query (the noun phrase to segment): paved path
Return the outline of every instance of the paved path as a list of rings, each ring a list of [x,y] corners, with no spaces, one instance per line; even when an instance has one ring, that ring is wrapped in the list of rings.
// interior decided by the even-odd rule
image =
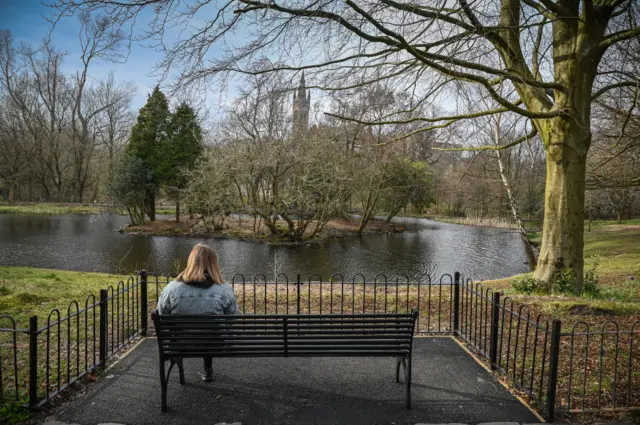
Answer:
[[[161,414],[156,339],[145,340],[109,372],[110,378],[103,378],[88,394],[73,401],[56,416],[55,420],[65,423],[88,425],[100,424],[151,425],[165,424],[186,425],[233,423],[248,425],[275,424],[308,425],[359,425],[382,424],[411,425],[422,423],[457,423],[474,424],[505,421],[524,423],[538,422],[535,416],[479,365],[454,341],[448,338],[416,338],[414,348],[413,409],[405,409],[405,386],[394,381],[394,360],[386,358],[280,358],[214,359],[217,379],[211,383],[202,383],[197,375],[202,361],[185,360],[186,386],[179,386],[177,370],[172,374],[168,392],[169,411]]]

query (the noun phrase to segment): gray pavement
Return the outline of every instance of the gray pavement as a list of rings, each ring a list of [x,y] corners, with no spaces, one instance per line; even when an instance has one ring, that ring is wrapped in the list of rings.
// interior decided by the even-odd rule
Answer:
[[[146,425],[171,424],[179,425],[218,424],[268,425],[281,424],[353,425],[390,424],[402,425],[458,423],[473,424],[492,422],[537,423],[536,417],[450,338],[415,338],[412,396],[413,409],[405,409],[405,386],[394,381],[394,360],[387,358],[286,358],[213,359],[217,377],[213,383],[203,383],[197,375],[202,361],[185,359],[186,386],[179,386],[177,370],[172,373],[168,394],[169,412],[160,413],[160,391],[157,356],[157,340],[146,339],[130,354],[122,360],[84,396],[70,402],[54,419],[60,423],[87,425],[102,424]]]

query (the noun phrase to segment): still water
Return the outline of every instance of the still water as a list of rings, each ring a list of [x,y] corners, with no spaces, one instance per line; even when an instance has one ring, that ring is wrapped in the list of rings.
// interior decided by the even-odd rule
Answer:
[[[29,216],[8,214],[0,216],[0,265],[23,266],[84,271],[122,273],[144,268],[161,273],[176,272],[183,266],[190,249],[197,242],[207,243],[217,250],[225,276],[229,277],[237,273],[249,276],[261,273],[271,278],[278,273],[307,275],[317,273],[327,279],[334,273],[341,273],[349,280],[359,272],[372,279],[376,274],[385,274],[392,279],[403,274],[413,278],[426,273],[436,275],[460,271],[466,276],[482,279],[500,278],[527,271],[526,257],[517,233],[504,229],[484,228],[441,223],[429,220],[404,218],[395,220],[408,227],[405,233],[383,235],[375,234],[332,240],[322,244],[295,246],[275,246],[252,242],[202,238],[145,236],[120,234],[118,230],[128,222],[128,217],[109,215]]]

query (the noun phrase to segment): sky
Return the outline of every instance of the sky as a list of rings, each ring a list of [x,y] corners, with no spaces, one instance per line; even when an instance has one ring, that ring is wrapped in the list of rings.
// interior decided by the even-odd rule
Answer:
[[[157,84],[167,86],[171,81],[161,81],[159,76],[154,74],[154,65],[162,62],[163,54],[148,46],[149,42],[144,44],[132,44],[124,63],[93,62],[89,71],[89,76],[96,80],[105,79],[112,70],[118,82],[133,82],[137,89],[133,99],[132,107],[135,112],[144,105],[148,95]],[[13,34],[16,44],[23,43],[38,44],[50,33],[52,26],[47,20],[55,11],[41,3],[50,3],[53,0],[0,0],[0,29],[8,29]],[[63,63],[63,71],[69,74],[75,73],[80,68],[80,45],[78,37],[80,30],[80,25],[77,17],[69,17],[58,23],[51,34],[52,44],[55,48],[67,53]],[[207,121],[213,122],[221,118],[225,108],[238,93],[239,80],[232,81],[228,87],[209,87],[206,93],[197,93],[202,99],[190,99],[190,103],[203,113],[203,106],[207,111]],[[314,90],[312,97],[314,105],[318,105],[323,112],[330,108],[328,94]],[[230,45],[241,44],[245,42],[242,32],[247,30],[242,28],[238,32],[229,34],[225,39]],[[144,18],[150,18],[152,10],[144,11],[141,19],[137,20],[136,29],[145,28]],[[171,43],[171,34],[170,28],[165,35]],[[317,112],[314,119],[322,118],[322,112]],[[446,101],[441,106],[451,107]],[[216,47],[209,53],[216,54]],[[174,36],[177,40],[179,36],[176,32]],[[175,103],[182,99],[173,99]]]
[[[124,63],[94,62],[91,67],[89,73],[92,78],[97,80],[108,77],[109,72],[114,71],[116,80],[120,82],[133,81],[137,89],[132,106],[135,111],[141,108],[146,101],[148,95],[156,84],[166,84],[170,81],[161,81],[157,75],[153,75],[154,64],[159,63],[163,58],[163,54],[146,45],[133,43]],[[0,0],[0,29],[9,29],[13,35],[16,45],[23,42],[35,45],[39,44],[50,33],[51,25],[45,18],[52,15],[52,10],[43,4],[41,0]],[[56,26],[52,34],[52,43],[55,48],[67,53],[63,63],[63,70],[67,73],[73,73],[80,67],[80,45],[78,39],[80,25],[76,17],[66,18]],[[232,88],[231,93],[227,93],[223,96],[207,96],[207,106],[215,116],[234,93]]]

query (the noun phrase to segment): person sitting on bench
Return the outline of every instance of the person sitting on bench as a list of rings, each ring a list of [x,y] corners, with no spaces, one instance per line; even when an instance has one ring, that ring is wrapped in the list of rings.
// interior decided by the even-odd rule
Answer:
[[[171,282],[166,286],[160,295],[157,307],[159,314],[164,315],[229,315],[238,313],[238,306],[232,286],[224,280],[220,271],[217,256],[213,249],[203,244],[197,244],[193,248],[189,256],[186,268]],[[204,382],[213,382],[212,357],[204,358],[204,370],[200,375]]]

